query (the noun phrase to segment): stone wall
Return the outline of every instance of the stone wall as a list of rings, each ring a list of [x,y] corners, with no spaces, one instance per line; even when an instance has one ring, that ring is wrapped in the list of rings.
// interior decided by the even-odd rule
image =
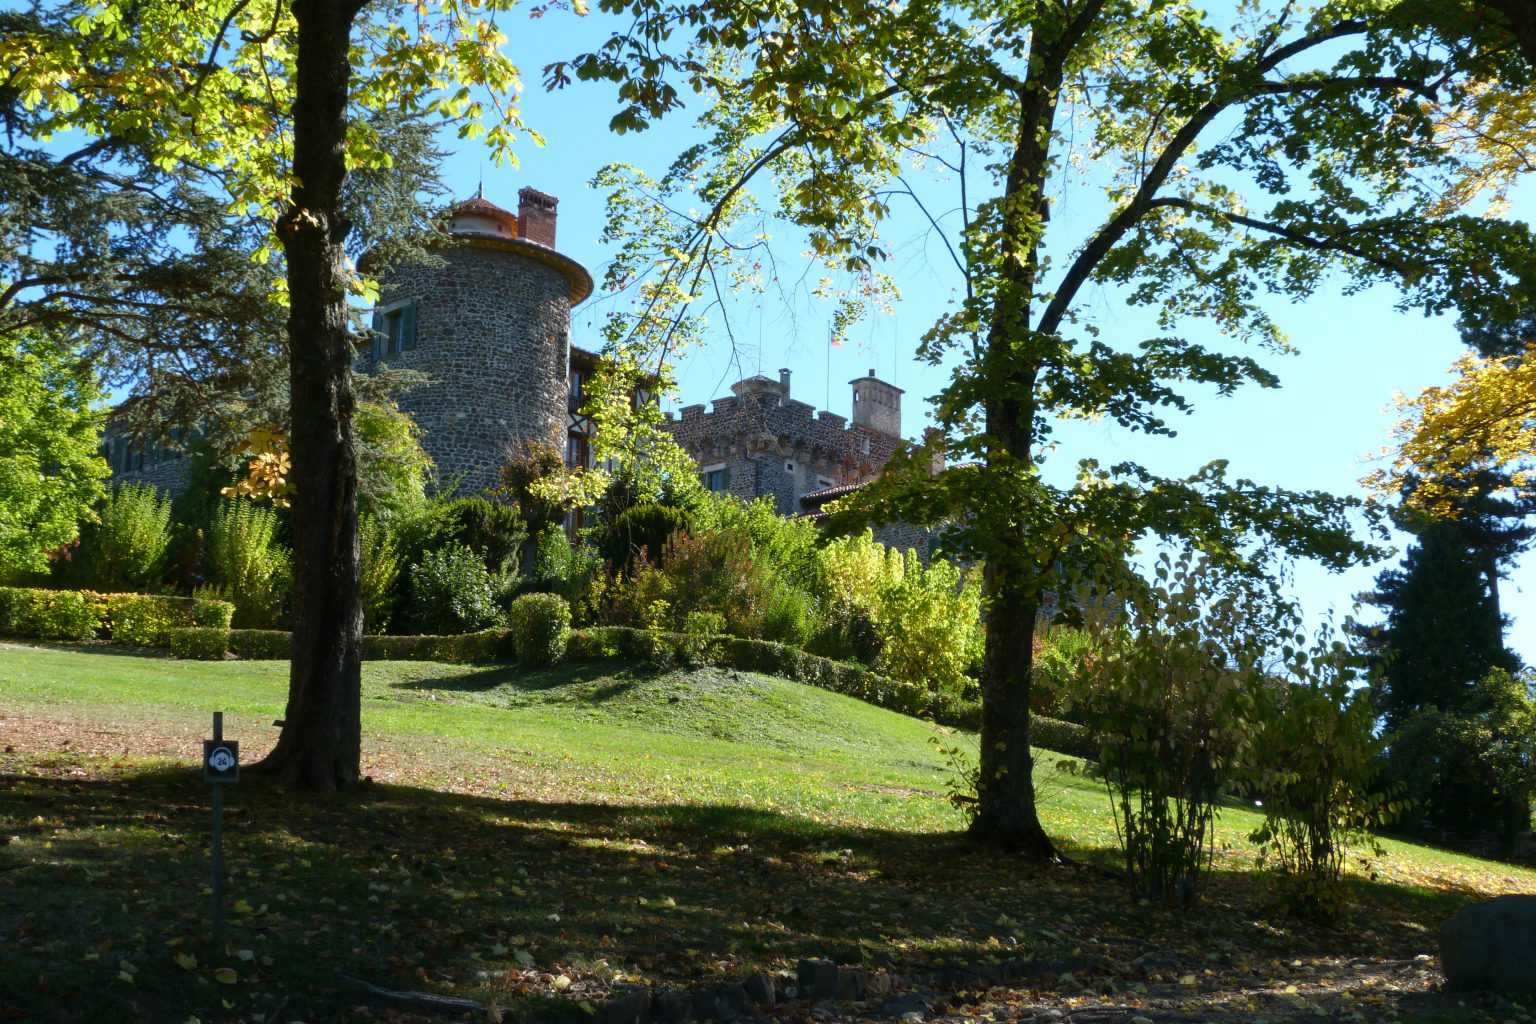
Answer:
[[[703,405],[686,406],[668,424],[673,437],[701,467],[724,464],[731,470],[730,492],[746,499],[772,495],[780,515],[799,515],[799,497],[828,485],[867,479],[877,475],[902,439],[860,426],[849,426],[843,417],[787,397],[781,384],[760,378],[738,383],[736,395],[715,400],[709,412]]]
[[[558,268],[516,252],[473,241],[440,252],[441,262],[393,268],[382,283],[381,305],[415,299],[415,347],[380,359],[381,364],[428,373],[433,382],[407,391],[398,403],[422,429],[424,447],[436,462],[441,483],[458,482],[459,491],[469,493],[495,486],[509,450],[525,440],[546,440],[563,452],[567,423],[568,384],[567,380],[571,285]],[[366,370],[376,367],[372,355],[362,357]]]

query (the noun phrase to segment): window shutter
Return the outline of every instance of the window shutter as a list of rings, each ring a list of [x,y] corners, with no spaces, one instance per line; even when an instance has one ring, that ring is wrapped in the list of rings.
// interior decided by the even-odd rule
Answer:
[[[384,313],[377,308],[373,312],[372,321],[370,353],[372,359],[376,362],[383,357],[384,337],[383,333],[384,323]]]
[[[402,322],[401,326],[402,346],[403,350],[410,350],[415,348],[417,343],[416,332],[416,323],[417,301],[413,298],[406,303],[402,311]]]

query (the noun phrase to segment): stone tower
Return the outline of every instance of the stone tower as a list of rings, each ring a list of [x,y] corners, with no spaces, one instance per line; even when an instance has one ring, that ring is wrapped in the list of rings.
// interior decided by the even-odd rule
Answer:
[[[873,367],[866,376],[851,381],[853,392],[853,424],[891,436],[899,437],[901,433],[901,397],[903,390],[878,378]]]
[[[531,188],[522,188],[517,215],[477,196],[452,207],[445,229],[453,242],[438,249],[430,261],[394,267],[381,276],[381,299],[374,313],[372,346],[361,362],[367,370],[381,366],[425,372],[433,381],[404,393],[399,404],[422,428],[424,447],[436,462],[440,481],[469,494],[495,485],[508,452],[524,442],[540,439],[565,450],[569,412],[570,310],[592,293],[592,278],[579,263],[555,250],[557,199]]]

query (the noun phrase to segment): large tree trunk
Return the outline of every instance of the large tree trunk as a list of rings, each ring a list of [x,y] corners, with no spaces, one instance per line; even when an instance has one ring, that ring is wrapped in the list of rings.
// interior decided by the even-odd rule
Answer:
[[[1032,635],[1039,604],[1013,587],[1002,569],[989,564],[986,569],[986,591],[989,597],[985,659],[983,664],[978,813],[971,825],[971,835],[983,843],[1039,860],[1055,860],[1058,854],[1038,819],[1032,775],[1033,762],[1030,732],[1030,678],[1033,658]]]
[[[341,212],[350,64],[348,53],[352,22],[359,8],[352,0],[295,0],[298,41],[294,119],[293,203],[277,224],[286,254],[290,300],[289,327],[294,556],[294,617],[288,706],[279,743],[262,767],[274,771],[291,784],[325,791],[354,785],[360,776],[360,675],[362,616],[359,589],[360,560],[356,501],[357,479],[352,427],[354,400],[350,377],[353,352],[349,325],[343,243],[349,227]]]

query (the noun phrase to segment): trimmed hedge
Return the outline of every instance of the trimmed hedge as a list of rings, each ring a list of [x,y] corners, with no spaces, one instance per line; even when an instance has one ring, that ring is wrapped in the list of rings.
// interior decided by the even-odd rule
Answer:
[[[571,612],[568,602],[559,595],[547,593],[529,593],[518,598],[511,604],[508,617],[513,646],[518,662],[530,666],[548,666],[560,661],[566,652],[570,635]]]
[[[25,638],[83,641],[98,638],[139,646],[165,646],[170,642],[172,630],[199,627],[228,630],[235,608],[228,602],[176,596],[132,594],[104,594],[91,591],[48,590],[35,588],[0,588],[0,634]]]
[[[257,660],[288,660],[291,655],[291,633],[278,630],[237,629],[228,631],[228,649],[239,658]]]
[[[172,654],[178,658],[204,660],[223,660],[228,650],[229,630],[215,627],[189,627],[169,629],[169,644]]]
[[[493,629],[474,633],[451,635],[367,636],[363,638],[363,660],[413,660],[438,661],[456,664],[510,660],[515,656],[510,631],[502,629]]]

